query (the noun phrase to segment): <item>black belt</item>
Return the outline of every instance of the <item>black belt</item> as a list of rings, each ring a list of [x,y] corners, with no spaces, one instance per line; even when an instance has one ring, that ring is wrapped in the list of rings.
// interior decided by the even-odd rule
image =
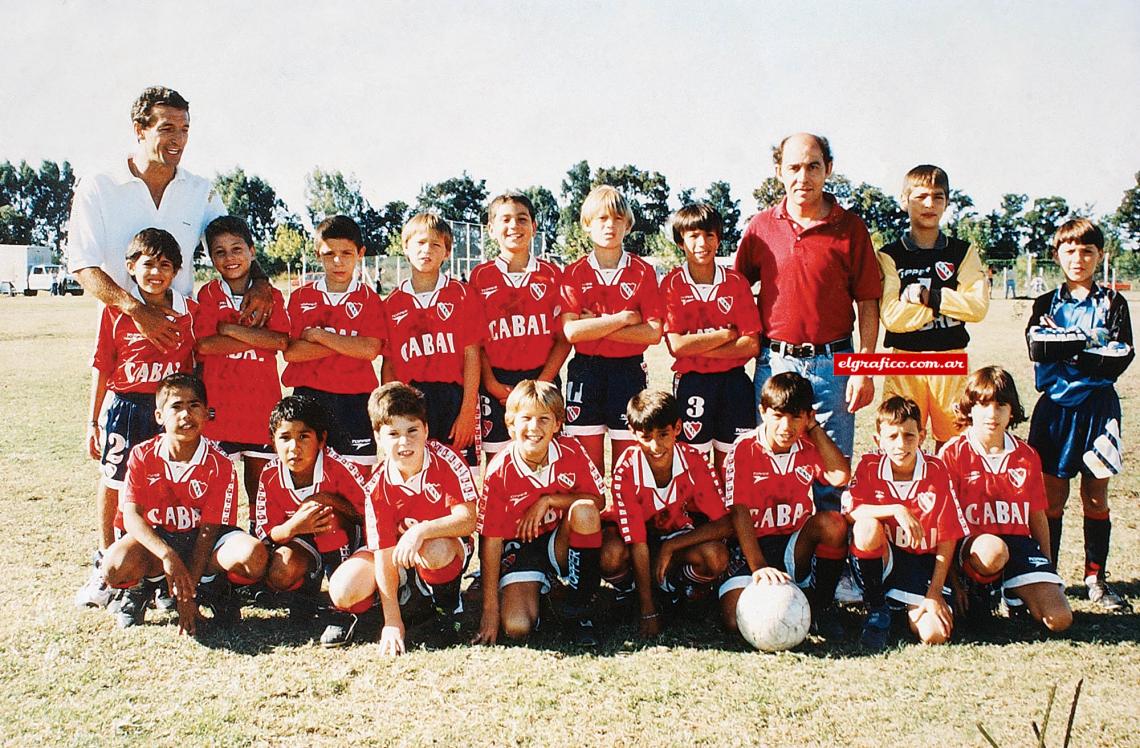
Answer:
[[[798,345],[772,339],[764,338],[763,344],[766,349],[783,356],[798,358],[810,358],[820,355],[831,355],[836,352],[852,349],[852,337],[842,339],[823,344],[804,343]]]

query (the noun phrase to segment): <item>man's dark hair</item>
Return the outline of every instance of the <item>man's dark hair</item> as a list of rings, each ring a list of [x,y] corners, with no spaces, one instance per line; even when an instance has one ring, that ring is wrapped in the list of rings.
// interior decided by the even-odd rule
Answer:
[[[207,404],[207,393],[205,384],[200,378],[190,373],[178,372],[167,376],[160,381],[156,389],[155,398],[156,405],[161,408],[170,394],[179,389],[186,389],[191,391],[196,398],[200,400],[203,404]]]
[[[172,262],[175,272],[181,269],[183,262],[182,252],[175,237],[164,229],[151,227],[144,229],[137,233],[128,246],[125,258],[130,261],[136,260],[142,255],[153,257],[164,257]]]
[[[271,441],[276,430],[283,421],[298,421],[304,423],[315,432],[322,439],[327,438],[330,425],[328,411],[315,399],[305,395],[291,395],[281,399],[272,410],[269,421],[269,432]]]
[[[785,372],[771,376],[762,387],[760,400],[761,408],[789,414],[804,414],[812,411],[814,402],[814,392],[810,381],[796,372]]]
[[[250,249],[254,249],[254,241],[251,233],[245,221],[235,216],[221,216],[212,220],[205,229],[205,235],[207,247],[211,245],[216,237],[223,234],[230,234],[241,238]]]
[[[351,241],[358,249],[364,246],[361,230],[356,222],[350,217],[343,215],[335,215],[325,219],[318,224],[314,233],[314,246],[318,245],[323,241],[330,239],[341,239]]]
[[[175,90],[161,86],[152,86],[145,89],[134,102],[131,112],[132,122],[145,128],[154,124],[155,118],[153,112],[155,106],[162,105],[189,112],[189,102]]]

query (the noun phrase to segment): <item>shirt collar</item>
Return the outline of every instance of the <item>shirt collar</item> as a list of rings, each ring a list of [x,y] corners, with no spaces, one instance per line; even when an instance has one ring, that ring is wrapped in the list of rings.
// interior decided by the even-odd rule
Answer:
[[[424,482],[432,458],[432,454],[425,444],[423,464],[419,472],[405,480],[394,461],[390,459],[386,461],[386,477],[389,484],[400,487],[411,493],[422,493]]]
[[[170,470],[171,474],[175,476],[179,476],[179,471],[183,474],[175,479],[180,481],[190,467],[194,467],[202,464],[205,460],[207,449],[207,441],[204,437],[199,437],[199,443],[194,453],[188,462],[181,462],[173,460],[168,453],[165,439],[161,440],[158,448],[156,454]],[[172,466],[179,465],[177,469]]]
[[[823,225],[837,222],[846,211],[835,196],[830,193],[824,192],[824,200],[830,203],[831,207],[829,212],[826,217],[811,227],[812,228]],[[773,215],[777,218],[792,221],[786,209],[786,202],[787,200],[786,196],[775,206]]]
[[[521,274],[529,274],[535,272],[538,267],[538,262],[536,257],[532,254],[530,254],[526,265],[520,273],[510,273],[508,261],[501,255],[495,258],[494,262],[496,266],[504,275]]]
[[[332,292],[327,289],[327,277],[322,277],[314,282],[314,288],[322,293],[331,297],[336,297],[343,298],[357,290],[360,286],[360,282],[355,275],[344,292]]]
[[[306,496],[316,492],[323,480],[324,449],[317,454],[313,472],[313,478],[311,486],[299,489],[295,487],[292,475],[287,466],[283,461],[280,464],[280,476],[283,487],[292,493],[301,494]]]
[[[429,305],[436,295],[449,281],[449,276],[441,270],[435,286],[429,292],[419,293],[414,290],[410,278],[403,281],[400,285],[400,290],[419,300],[426,297],[430,300],[426,303]]]
[[[673,458],[668,488],[672,486],[677,477],[687,472],[688,467],[680,447],[675,445],[673,449]],[[639,448],[641,482],[644,486],[660,490],[653,475],[651,466],[643,450]]]
[[[554,438],[548,446],[547,459],[547,464],[538,470],[532,470],[526,462],[519,454],[516,443],[511,445],[511,459],[516,468],[521,475],[534,479],[543,480],[549,473],[561,456],[562,451]]]
[[[904,231],[901,236],[901,241],[905,249],[909,251],[929,251],[914,243],[908,231]],[[945,234],[939,231],[933,247],[930,249],[937,250],[942,250],[947,246],[948,240]]]
[[[925,478],[926,474],[926,460],[921,449],[916,454],[916,461],[912,477],[908,482],[914,483]],[[884,453],[879,465],[879,475],[880,479],[890,482],[899,482],[894,477],[892,464],[888,456]]]
[[[187,298],[171,287],[170,291],[172,295],[171,308],[176,314],[183,315],[187,313]],[[141,290],[135,282],[131,290],[131,295],[142,303],[147,304],[141,293]]]
[[[130,166],[132,158],[134,154],[129,154],[117,162],[117,166],[109,174],[117,185],[123,185],[135,181],[142,182],[143,180],[132,172]],[[177,166],[172,182],[181,180],[185,178],[185,171]]]
[[[598,262],[595,254],[592,250],[587,256],[587,261],[591,268],[598,272],[605,272],[609,269],[602,268]],[[630,256],[627,252],[623,251],[620,256],[617,265],[613,270],[620,271],[625,269],[630,264]]]
[[[695,288],[704,287],[710,287],[715,288],[721,284],[725,278],[725,271],[723,267],[714,262],[714,277],[711,284],[701,284],[695,281],[692,276],[687,263],[681,266],[682,277],[689,285]]]
[[[1078,300],[1074,297],[1067,285],[1063,282],[1059,285],[1057,293],[1059,301],[1071,301],[1075,303],[1080,303],[1085,300],[1098,298],[1104,294],[1104,289],[1097,284],[1093,279],[1088,296],[1083,300]]]

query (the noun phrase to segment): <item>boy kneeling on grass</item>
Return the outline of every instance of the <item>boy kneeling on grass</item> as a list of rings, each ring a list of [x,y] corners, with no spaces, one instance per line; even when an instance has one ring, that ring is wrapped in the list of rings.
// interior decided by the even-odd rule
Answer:
[[[208,415],[206,392],[200,378],[179,372],[163,379],[157,387],[155,417],[165,432],[137,446],[130,454],[120,508],[126,533],[105,552],[102,567],[108,585],[122,590],[115,615],[123,628],[142,624],[148,603],[164,576],[177,605],[180,632],[195,635],[200,604],[211,608],[214,622],[229,627],[240,619],[240,606],[229,584],[251,584],[263,578],[269,557],[265,547],[249,534],[233,525],[237,518],[237,484],[234,466],[228,457],[200,434]]]
[[[427,403],[421,391],[399,382],[390,382],[375,390],[369,398],[368,411],[378,447],[380,462],[372,479],[365,507],[366,548],[355,553],[330,577],[329,592],[334,606],[353,615],[349,626],[339,638],[321,639],[325,646],[350,642],[357,618],[371,609],[378,591],[385,624],[380,633],[381,653],[394,656],[405,652],[405,626],[401,605],[416,595],[426,602],[438,632],[447,644],[456,643],[462,606],[460,591],[462,576],[473,550],[477,494],[470,470],[458,453],[429,437]]]

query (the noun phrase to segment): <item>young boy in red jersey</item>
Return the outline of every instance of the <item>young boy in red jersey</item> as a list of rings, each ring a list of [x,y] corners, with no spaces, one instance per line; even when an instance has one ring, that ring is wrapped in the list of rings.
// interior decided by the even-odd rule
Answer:
[[[1131,613],[1132,604],[1107,582],[1106,569],[1112,527],[1108,499],[1108,481],[1123,470],[1122,411],[1115,383],[1135,358],[1129,309],[1125,297],[1117,290],[1100,286],[1094,279],[1104,260],[1104,235],[1100,228],[1084,217],[1062,223],[1053,236],[1054,258],[1065,276],[1062,285],[1036,298],[1026,329],[1030,360],[1034,361],[1035,385],[1041,395],[1033,410],[1027,439],[1041,457],[1047,499],[1052,561],[1058,561],[1065,506],[1069,497],[1071,480],[1079,474],[1083,518],[1084,552],[1083,574],[1089,600],[1104,613]]]
[[[81,607],[105,607],[112,597],[100,568],[101,555],[117,538],[116,516],[129,454],[132,448],[159,433],[162,425],[155,420],[155,393],[160,381],[171,373],[192,371],[194,364],[194,316],[198,305],[170,287],[182,264],[182,253],[174,237],[164,230],[150,228],[139,231],[126,250],[126,265],[136,284],[132,292],[143,303],[165,310],[179,325],[179,341],[176,347],[163,352],[138,331],[132,319],[113,306],[102,309],[96,347],[92,362],[93,372],[90,417],[87,430],[88,456],[101,462],[102,476],[96,500],[101,535],[93,573],[76,595],[76,604]],[[112,397],[101,426],[104,401],[109,391]]]
[[[526,638],[539,622],[540,595],[549,591],[554,577],[564,578],[570,587],[565,611],[566,635],[578,646],[597,646],[598,640],[593,621],[595,598],[600,581],[601,511],[604,505],[602,479],[580,444],[570,436],[556,436],[565,419],[565,402],[554,384],[526,379],[515,386],[506,403],[505,418],[512,437],[511,447],[498,453],[488,465],[479,506],[477,530],[481,535],[480,552],[483,598],[482,622],[473,643],[495,644],[500,630],[511,639]]]
[[[554,264],[531,255],[530,248],[536,231],[533,205],[527,196],[518,192],[507,192],[494,198],[488,208],[488,231],[501,250],[499,257],[476,266],[471,272],[470,285],[481,300],[488,333],[481,352],[480,429],[483,452],[490,456],[507,447],[511,441],[503,417],[504,404],[513,386],[524,379],[555,382],[570,349],[560,330],[562,270]]]
[[[140,625],[156,588],[165,579],[177,604],[180,631],[195,635],[200,604],[210,607],[217,624],[229,627],[240,619],[240,607],[230,588],[230,582],[250,585],[265,574],[267,559],[266,549],[249,534],[233,526],[237,518],[237,487],[234,466],[228,457],[202,436],[202,427],[209,415],[205,389],[199,378],[181,372],[164,378],[157,387],[155,417],[165,432],[141,444],[130,453],[121,503],[125,534],[106,551],[102,569],[109,586],[123,589],[116,614],[121,627]]]
[[[283,398],[274,408],[269,418],[269,430],[277,456],[263,471],[256,496],[255,533],[271,550],[265,582],[272,591],[288,593],[292,614],[299,618],[310,617],[314,611],[313,595],[319,592],[321,581],[329,575],[359,547],[365,498],[365,479],[355,465],[327,446],[328,415],[320,403],[310,397],[296,395]],[[308,595],[302,590],[308,581]],[[335,620],[329,627],[340,625]]]
[[[847,554],[847,524],[837,511],[817,511],[812,496],[812,484],[823,481],[832,486],[845,485],[850,475],[850,463],[814,418],[814,391],[808,379],[792,371],[771,376],[760,389],[760,426],[737,439],[725,463],[726,484],[725,503],[729,510],[736,543],[731,547],[729,568],[719,591],[722,619],[727,630],[736,631],[736,606],[742,591],[751,583],[793,583],[808,590],[814,630],[827,638],[840,638],[843,632],[831,605]]]
[[[324,219],[316,228],[314,238],[316,253],[325,272],[325,278],[304,285],[292,293],[288,307],[291,341],[284,354],[287,365],[282,375],[282,384],[295,388],[292,394],[309,396],[318,401],[332,417],[328,442],[339,454],[359,465],[375,464],[375,446],[367,416],[367,400],[377,381],[372,361],[380,354],[385,328],[382,302],[374,291],[358,280],[355,270],[365,250],[360,229],[350,217],[339,215]]]
[[[266,426],[271,411],[282,395],[277,366],[277,352],[286,350],[289,343],[289,321],[283,297],[277,289],[271,288],[273,307],[264,327],[242,325],[239,321],[242,301],[252,282],[250,271],[254,259],[253,238],[244,221],[234,216],[221,216],[206,226],[205,235],[211,261],[221,277],[202,286],[197,293],[198,313],[195,317],[196,350],[201,362],[201,376],[211,396],[212,419],[204,426],[204,434],[234,459],[244,459],[244,484],[252,515],[260,474],[273,454],[273,447],[265,442]]]
[[[844,507],[853,525],[853,552],[868,611],[860,642],[868,650],[880,651],[886,647],[890,624],[886,598],[907,608],[910,628],[924,645],[948,642],[954,626],[946,583],[957,541],[967,534],[966,524],[954,495],[947,469],[938,458],[922,454],[920,445],[926,435],[920,423],[921,411],[913,401],[896,396],[884,400],[877,412],[875,442],[880,451],[864,455],[844,496]]]
[[[408,220],[402,231],[403,250],[411,266],[411,278],[405,281],[385,299],[387,338],[382,374],[382,382],[401,381],[419,389],[428,401],[428,433],[465,456],[470,464],[475,464],[476,434],[480,372],[479,346],[486,330],[478,298],[469,287],[440,270],[450,255],[453,239],[450,225],[436,214],[420,213]]]
[[[952,577],[960,610],[974,619],[992,612],[990,589],[1000,588],[1011,610],[1022,607],[1054,633],[1066,630],[1072,623],[1072,614],[1050,552],[1047,505],[1039,455],[1027,443],[1009,433],[1007,429],[1026,420],[1012,375],[1000,367],[987,367],[969,374],[957,411],[966,431],[948,442],[939,455],[950,474],[951,481],[968,526],[969,536],[959,544],[956,567],[966,579]]]
[[[592,189],[582,204],[580,220],[595,249],[566,268],[563,280],[561,321],[566,339],[576,348],[567,368],[565,433],[578,439],[598,470],[603,471],[605,433],[610,434],[613,462],[635,442],[624,417],[628,400],[647,386],[647,374],[643,357],[645,349],[661,340],[663,309],[654,268],[642,259],[622,251],[622,241],[634,225],[634,215],[623,195],[610,185],[600,185]]]
[[[477,493],[470,469],[456,453],[436,440],[429,440],[427,404],[423,394],[400,382],[391,382],[378,389],[370,397],[369,410],[382,460],[371,482],[365,511],[367,547],[354,554],[330,579],[330,595],[335,606],[353,616],[352,623],[371,607],[378,591],[385,624],[380,633],[381,654],[393,656],[405,652],[405,624],[400,605],[415,593],[428,600],[438,629],[452,642],[460,630],[457,615],[462,612],[461,581],[473,548],[472,534],[475,528]],[[350,641],[354,626],[345,630],[341,640]]]
[[[760,317],[749,284],[738,272],[715,264],[723,224],[720,214],[707,203],[685,205],[670,220],[674,242],[683,248],[687,262],[666,275],[661,284],[666,314],[664,329],[666,342],[674,358],[674,392],[685,413],[680,438],[706,455],[712,450],[715,467],[723,477],[723,461],[738,437],[756,427],[756,413],[750,408],[741,407],[754,393],[753,383],[743,366],[759,352]]]
[[[620,456],[613,475],[613,501],[603,514],[602,576],[617,589],[620,597],[631,595],[636,584],[640,608],[639,633],[643,636],[656,636],[663,627],[653,596],[655,586],[665,594],[670,605],[700,595],[726,570],[729,558],[723,539],[731,532],[723,497],[711,465],[695,448],[677,441],[682,428],[678,401],[668,392],[645,390],[632,397],[627,407],[627,420],[637,443]]]

